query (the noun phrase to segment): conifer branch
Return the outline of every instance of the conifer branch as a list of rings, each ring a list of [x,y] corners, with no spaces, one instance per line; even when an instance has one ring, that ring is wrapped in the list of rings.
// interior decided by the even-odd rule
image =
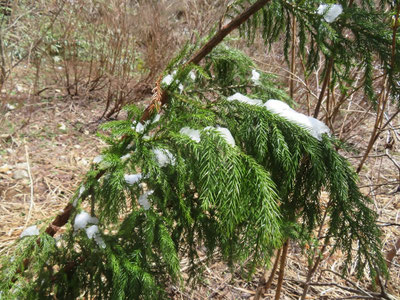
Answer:
[[[221,28],[193,57],[189,60],[187,64],[197,64],[219,44],[228,34],[248,20],[248,19],[271,0],[259,0],[238,16],[229,23]],[[151,103],[144,111],[140,119],[142,123],[149,119],[155,110],[158,109],[168,102],[167,92],[161,88],[161,82],[162,78],[159,78],[156,83],[153,98]],[[73,205],[70,202],[64,209],[62,213],[58,215],[52,223],[48,227],[46,231],[50,236],[54,236],[62,226],[64,226],[68,221],[74,209]],[[101,178],[105,171],[99,173],[96,179]]]
[[[252,5],[246,10],[226,25],[221,27],[217,33],[197,52],[194,55],[187,63],[187,65],[193,64],[198,65],[216,46],[220,44],[225,37],[234,30],[244,23],[253,15],[269,2],[272,0],[259,0]],[[155,92],[152,102],[145,110],[140,120],[143,122],[147,120],[152,114],[157,107],[161,107],[168,101],[166,92],[161,87],[161,78],[159,78],[156,85]]]

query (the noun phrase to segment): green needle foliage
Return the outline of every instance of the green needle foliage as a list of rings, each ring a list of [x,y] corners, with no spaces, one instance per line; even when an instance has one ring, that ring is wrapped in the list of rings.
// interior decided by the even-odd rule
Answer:
[[[240,263],[251,273],[256,266],[267,264],[273,252],[289,238],[302,242],[312,237],[323,222],[327,221],[325,240],[330,242],[332,252],[339,248],[346,257],[341,270],[346,273],[351,262],[357,260],[357,273],[361,278],[367,269],[371,276],[387,272],[381,253],[380,231],[375,223],[376,215],[369,207],[369,199],[361,194],[357,186],[357,176],[347,161],[336,152],[336,139],[325,134],[318,140],[308,130],[268,110],[263,104],[271,98],[293,103],[282,89],[278,89],[275,77],[259,72],[260,79],[252,79],[254,64],[246,55],[225,45],[219,45],[206,58],[201,67],[183,64],[198,47],[186,47],[167,68],[162,85],[168,96],[168,103],[159,114],[155,112],[143,125],[139,121],[143,111],[135,106],[127,106],[128,120],[114,121],[102,126],[110,134],[102,138],[110,145],[96,160],[71,202],[76,208],[65,231],[54,239],[43,232],[38,235],[21,238],[13,255],[2,260],[0,278],[0,299],[72,299],[80,297],[102,299],[153,299],[168,298],[168,285],[180,282],[180,258],[188,257],[191,275],[201,270],[201,264],[217,258],[233,267]],[[346,59],[356,62],[355,49],[338,34],[346,28],[363,26],[357,44],[367,46],[366,35],[375,40],[374,32],[365,28],[370,22],[358,24],[349,15],[371,13],[370,7],[346,9],[338,24],[322,24],[321,17],[315,14],[315,2],[297,2],[273,1],[245,26],[250,37],[261,21],[263,36],[267,39],[277,38],[286,26],[290,14],[304,13],[299,34],[316,47],[309,55],[310,64],[314,64],[318,51],[340,58],[337,65],[337,74],[345,74]],[[386,61],[388,53],[378,43],[389,40],[381,31],[380,39],[368,45]],[[81,200],[90,199],[92,216],[82,225]],[[229,100],[234,93],[246,94],[250,99],[260,99],[258,105]],[[199,248],[205,249],[207,261],[199,262]],[[326,191],[329,196],[327,203],[321,200],[321,191]]]

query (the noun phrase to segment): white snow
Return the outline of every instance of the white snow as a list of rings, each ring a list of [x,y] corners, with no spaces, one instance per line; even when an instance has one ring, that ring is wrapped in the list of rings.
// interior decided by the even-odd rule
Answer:
[[[194,71],[190,71],[189,74],[189,78],[190,76],[191,80],[195,81],[196,79],[196,73],[195,75]]]
[[[73,203],[73,205],[75,208],[79,199],[85,191],[85,189],[86,191],[85,186],[82,185],[79,190],[79,194],[78,195],[75,199]]]
[[[128,154],[124,154],[126,155],[121,156],[121,160],[124,161],[125,161],[131,157],[131,155],[129,152]]]
[[[163,78],[162,83],[163,84],[167,85],[168,87],[173,81],[173,76],[170,74],[169,74]]]
[[[233,95],[228,97],[227,100],[230,101],[235,101],[235,100],[242,103],[246,103],[246,104],[259,106],[263,105],[263,102],[261,100],[257,99],[252,99],[238,92]]]
[[[99,229],[97,225],[93,225],[91,226],[86,229],[86,233],[89,239],[92,239],[95,235],[99,233]]]
[[[160,114],[156,114],[152,122],[153,123],[155,123],[159,121],[161,117],[161,115]]]
[[[152,150],[155,155],[159,166],[162,167],[169,165],[175,165],[176,159],[172,153],[167,149],[164,149],[156,148]]]
[[[79,199],[85,191],[85,186],[82,185],[80,188],[78,196]]]
[[[329,128],[325,124],[320,121],[316,119],[297,112],[291,108],[285,103],[281,101],[272,99],[267,101],[264,105],[269,111],[282,117],[293,123],[294,123],[302,127],[310,133],[314,137],[319,140],[323,139],[322,138],[322,134],[326,133],[329,134],[330,132]]]
[[[140,173],[136,174],[125,174],[124,177],[125,181],[127,184],[132,185],[138,182],[142,179],[142,174]]]
[[[133,121],[133,127],[132,125],[131,129],[137,131],[135,132],[140,133],[144,132],[145,129],[148,123],[149,122],[145,122],[145,124],[143,124],[140,122]]]
[[[8,103],[6,105],[7,109],[12,110],[13,110],[17,107],[15,105]]]
[[[260,73],[253,69],[252,71],[252,75],[251,80],[256,84],[260,83],[259,82],[260,77]]]
[[[310,121],[312,126],[311,135],[318,139],[318,140],[322,140],[322,134],[326,134],[330,135],[330,130],[324,123],[319,120],[312,117],[308,117]]]
[[[74,230],[77,231],[77,230],[85,228],[87,225],[88,224],[98,224],[98,219],[95,217],[91,217],[87,212],[83,211],[82,212],[78,214],[75,218],[74,223]]]
[[[320,4],[317,10],[318,15],[322,15],[326,22],[330,23],[334,22],[339,15],[343,12],[343,9],[341,5],[339,4],[332,4],[334,5],[326,4]]]
[[[180,91],[181,94],[183,92],[184,86],[181,84],[180,83],[178,87]]]
[[[95,241],[101,248],[105,248],[106,246],[103,239],[102,238],[100,234],[100,233],[99,229],[97,225],[92,225],[86,229],[86,233],[89,239],[93,239],[93,237]]]
[[[21,233],[20,238],[22,238],[26,236],[34,236],[39,235],[39,230],[36,225],[35,225],[28,227]]]
[[[218,126],[214,127],[210,126],[206,127],[205,126],[204,130],[208,130],[213,129],[211,130],[216,130],[221,137],[225,139],[226,142],[230,145],[234,147],[235,145],[235,141],[231,133],[228,128]]]
[[[187,135],[189,138],[198,143],[200,142],[200,131],[198,130],[187,127],[184,127],[180,129],[180,134],[185,135]]]
[[[149,201],[148,200],[148,196],[152,195],[154,192],[154,190],[149,190],[140,196],[138,200],[139,204],[146,210],[148,210],[150,207],[151,206]]]
[[[103,157],[104,159],[103,155],[98,155],[100,156],[96,156],[93,160],[93,163],[97,163],[96,164],[101,162],[102,160],[103,162]]]

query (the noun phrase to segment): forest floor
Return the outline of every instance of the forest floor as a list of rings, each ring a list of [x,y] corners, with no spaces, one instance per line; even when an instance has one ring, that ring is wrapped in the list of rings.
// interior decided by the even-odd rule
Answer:
[[[36,99],[33,98],[7,111],[0,119],[0,256],[6,255],[23,230],[28,226],[42,222],[49,223],[59,211],[63,209],[70,199],[84,175],[88,170],[93,158],[98,155],[105,145],[96,134],[99,120],[104,108],[104,103],[84,101],[59,97],[55,93],[52,97]],[[204,275],[192,286],[171,286],[170,293],[172,299],[252,299],[264,270],[259,268],[251,280],[244,280],[239,270],[232,271],[216,258],[214,264],[205,267]],[[324,259],[313,281],[318,284],[311,287],[307,299],[373,299],[371,291],[371,280],[358,281],[354,275],[345,279],[340,276],[339,266],[342,259],[341,253],[336,252]],[[378,212],[383,231],[384,252],[390,249],[400,235],[400,193],[383,192],[373,194],[374,206]],[[292,243],[290,246],[281,299],[299,299],[307,271],[306,256],[299,245]],[[372,179],[378,177],[377,172],[385,175],[385,179],[397,178],[397,171],[389,164],[385,165],[381,159],[372,158],[367,161],[366,170],[361,177],[361,185],[365,187],[364,192],[371,194],[370,184]],[[390,278],[386,283],[387,292],[393,295],[400,295],[400,259],[397,255],[392,263]],[[271,288],[262,299],[273,299],[277,279],[277,275]],[[185,259],[182,259],[182,271],[186,271]],[[29,97],[21,93],[20,98]]]

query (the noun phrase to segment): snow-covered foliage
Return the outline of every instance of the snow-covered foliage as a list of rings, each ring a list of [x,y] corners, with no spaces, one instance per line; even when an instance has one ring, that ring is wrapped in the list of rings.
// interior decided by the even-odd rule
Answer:
[[[139,204],[146,210],[150,209],[151,205],[148,199],[148,197],[154,193],[154,190],[150,190],[140,195],[140,196],[138,200]]]
[[[326,22],[330,23],[334,22],[339,15],[343,12],[343,9],[341,5],[339,4],[332,4],[334,5],[328,4],[320,4],[320,5],[317,10],[318,15],[322,15]]]
[[[260,73],[258,72],[254,69],[252,71],[252,75],[251,80],[256,84],[258,84],[260,79]]]
[[[99,155],[97,156],[93,159],[93,163],[97,164],[98,163],[102,162],[104,158],[103,155]]]
[[[154,155],[155,154],[157,162],[160,167],[164,167],[168,165],[175,165],[176,160],[173,154],[167,149],[156,148],[154,149],[153,150]]]
[[[152,119],[152,124],[156,123],[160,120],[161,116],[160,114],[156,114],[153,120]]]
[[[195,72],[191,71],[189,73],[189,78],[190,76],[191,80],[195,81],[196,80],[196,76]]]
[[[182,129],[181,127],[180,133],[183,135],[185,135],[192,139],[194,141],[198,143],[200,142],[200,131],[198,130],[187,127],[183,127]]]
[[[264,105],[269,111],[282,117],[300,126],[306,130],[314,137],[321,141],[322,137],[322,134],[326,133],[329,134],[330,132],[329,128],[325,124],[320,121],[316,119],[297,112],[291,108],[285,103],[281,101],[272,99],[267,101]]]
[[[20,238],[22,238],[26,236],[32,236],[39,235],[39,230],[36,225],[35,225],[28,227],[21,233]]]
[[[237,101],[243,103],[245,103],[251,105],[255,105],[259,106],[263,105],[263,102],[261,100],[257,99],[252,99],[238,92],[233,95],[228,97],[227,100],[230,101]]]
[[[136,174],[126,174],[124,175],[124,179],[127,184],[132,185],[138,182],[142,179],[142,174],[140,173]]]
[[[86,230],[87,237],[90,239],[94,239],[98,246],[102,248],[105,248],[106,246],[102,237],[101,236],[99,229],[97,225],[93,225],[89,227]]]
[[[184,89],[184,86],[180,83],[178,87],[178,88],[180,91],[180,93],[182,93]]]
[[[87,225],[88,224],[98,224],[98,219],[95,217],[90,216],[87,212],[83,211],[82,212],[76,215],[74,222],[74,230],[76,231],[80,229],[84,229]]]
[[[134,121],[131,128],[138,133],[143,133],[145,129],[148,124],[148,122],[147,122],[144,124],[143,124],[140,122],[138,122]]]
[[[207,130],[215,130],[228,144],[234,147],[236,145],[235,142],[235,141],[229,129],[228,129],[224,127],[217,126],[215,127],[209,126],[204,128],[205,132]]]
[[[126,154],[122,156],[121,155],[121,160],[124,161],[125,161],[131,157],[131,155],[132,154],[128,153]]]
[[[165,76],[162,81],[162,84],[165,84],[167,86],[171,85],[171,82],[172,84],[174,78],[173,77],[171,74],[169,74]]]
[[[79,199],[85,191],[86,189],[84,185],[82,185],[79,190],[78,196],[74,199],[73,204],[73,205],[75,208]]]

